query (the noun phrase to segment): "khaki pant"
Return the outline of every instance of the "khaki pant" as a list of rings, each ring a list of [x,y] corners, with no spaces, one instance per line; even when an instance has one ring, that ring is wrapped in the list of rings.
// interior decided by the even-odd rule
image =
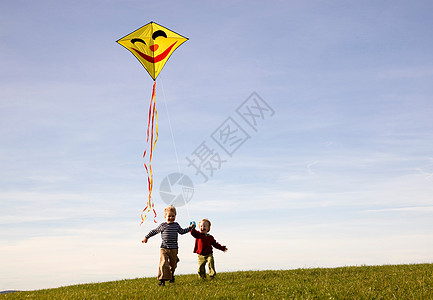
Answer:
[[[198,255],[198,262],[199,266],[198,273],[201,278],[206,278],[206,270],[205,267],[207,262],[209,270],[209,275],[210,277],[214,277],[216,274],[213,254],[210,254],[205,256],[201,255]]]
[[[160,251],[160,260],[157,279],[160,280],[171,280],[176,268],[179,261],[179,259],[177,255],[178,253],[178,249],[169,249],[161,248]]]

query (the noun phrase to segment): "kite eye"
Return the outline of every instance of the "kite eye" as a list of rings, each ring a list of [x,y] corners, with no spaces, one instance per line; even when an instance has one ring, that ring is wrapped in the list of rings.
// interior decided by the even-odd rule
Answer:
[[[167,36],[165,32],[161,30],[159,30],[155,31],[152,35],[152,38],[154,41],[157,37],[162,36],[166,38],[167,38]]]
[[[140,42],[144,44],[146,44],[145,41],[139,38],[133,38],[135,39],[131,39],[131,43],[135,44],[136,42]]]

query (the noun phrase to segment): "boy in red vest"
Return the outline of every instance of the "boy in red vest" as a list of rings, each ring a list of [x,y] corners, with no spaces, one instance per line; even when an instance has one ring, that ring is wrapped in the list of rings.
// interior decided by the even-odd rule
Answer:
[[[204,219],[200,221],[198,228],[200,231],[193,229],[191,231],[191,235],[196,238],[195,242],[194,253],[198,253],[198,260],[199,266],[198,273],[201,279],[206,279],[206,272],[205,268],[207,262],[208,265],[210,278],[213,279],[216,274],[214,262],[213,251],[213,247],[225,252],[229,249],[228,248],[219,244],[212,235],[208,234],[209,230],[210,232],[211,223],[208,219]]]

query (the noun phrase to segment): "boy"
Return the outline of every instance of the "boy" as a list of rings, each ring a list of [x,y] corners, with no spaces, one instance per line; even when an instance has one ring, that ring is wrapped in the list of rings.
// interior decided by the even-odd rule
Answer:
[[[191,231],[196,226],[192,225],[187,228],[181,228],[179,224],[175,222],[176,214],[176,210],[174,206],[170,206],[165,209],[164,219],[165,218],[167,222],[162,223],[155,229],[150,231],[143,240],[142,243],[147,243],[148,239],[156,234],[161,233],[162,242],[160,252],[160,260],[157,279],[158,278],[160,287],[165,285],[165,281],[174,282],[174,273],[179,261],[178,255],[178,233],[183,234]]]
[[[191,235],[196,238],[194,252],[198,254],[198,260],[199,266],[198,273],[201,279],[206,279],[206,274],[205,265],[208,264],[210,278],[213,279],[216,274],[214,263],[213,251],[212,247],[214,247],[225,252],[229,249],[228,248],[219,244],[212,235],[208,234],[209,230],[210,232],[211,222],[207,219],[202,219],[199,224],[199,228],[200,232],[193,228],[191,231]]]

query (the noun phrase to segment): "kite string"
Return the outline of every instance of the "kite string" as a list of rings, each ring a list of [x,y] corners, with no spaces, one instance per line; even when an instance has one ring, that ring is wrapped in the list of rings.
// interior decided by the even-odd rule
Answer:
[[[160,76],[161,91],[162,89],[163,98],[165,106],[168,122],[171,134],[173,145],[174,151],[175,153],[178,170],[179,173],[182,174],[180,166],[178,154],[176,145],[170,117],[168,109],[167,100],[166,102],[165,92],[163,87],[163,83],[161,78]],[[189,221],[190,220],[191,220],[190,214],[189,212],[188,205],[187,201],[184,201],[185,203],[186,208]],[[184,196],[184,200],[186,199],[185,195],[182,196]]]
[[[165,91],[164,91],[162,79],[160,77],[161,89],[163,94],[163,98],[165,106],[167,116],[169,127],[171,134],[173,145],[174,150],[176,158],[178,170],[179,173],[181,173],[181,170],[178,155],[177,149],[175,141],[172,127],[167,103],[165,95]]]

